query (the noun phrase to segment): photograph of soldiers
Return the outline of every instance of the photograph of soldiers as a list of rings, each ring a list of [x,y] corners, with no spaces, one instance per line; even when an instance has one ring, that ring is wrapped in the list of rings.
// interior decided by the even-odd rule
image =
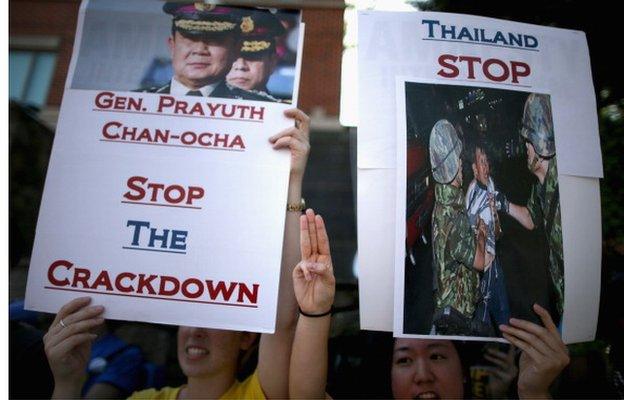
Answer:
[[[475,87],[405,82],[408,166],[406,232],[415,232],[412,226],[417,220],[420,238],[406,237],[403,329],[405,334],[486,337],[501,337],[498,326],[507,323],[510,317],[536,320],[531,311],[532,303],[542,304],[559,324],[563,309],[563,257],[556,158],[550,96],[543,94]],[[410,155],[419,154],[422,148],[428,149],[428,162],[409,160]],[[434,193],[434,202],[430,201],[429,193]]]
[[[157,2],[149,0],[136,0],[132,2],[91,0],[86,8],[80,55],[77,60],[71,88],[77,89],[133,91],[168,94],[179,96],[198,96],[273,102],[292,102],[296,73],[299,38],[300,12],[296,10],[281,10],[215,5],[202,2],[179,1]]]

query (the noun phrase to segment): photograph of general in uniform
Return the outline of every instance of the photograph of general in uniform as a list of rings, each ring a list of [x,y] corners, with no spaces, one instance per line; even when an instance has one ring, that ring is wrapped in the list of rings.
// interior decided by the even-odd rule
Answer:
[[[292,102],[299,31],[299,12],[214,5],[202,2],[176,1],[122,4],[116,1],[105,4],[97,0],[89,2],[85,18],[93,20],[86,27],[81,45],[83,51],[77,62],[72,89],[126,90],[165,94],[276,102]],[[106,69],[97,66],[97,60],[108,63],[112,54],[123,55],[123,59],[109,65]],[[145,46],[136,46],[137,38],[144,38]],[[142,49],[143,57],[136,54],[136,48]],[[92,32],[93,27],[100,27],[100,33]],[[134,51],[125,48],[134,42]]]
[[[563,246],[552,108],[549,95],[487,88],[405,82],[405,93],[407,138],[406,165],[406,244],[404,280],[403,334],[487,337],[500,337],[499,325],[508,323],[511,317],[537,321],[531,310],[534,302],[544,306],[559,325],[563,310],[564,279]]]

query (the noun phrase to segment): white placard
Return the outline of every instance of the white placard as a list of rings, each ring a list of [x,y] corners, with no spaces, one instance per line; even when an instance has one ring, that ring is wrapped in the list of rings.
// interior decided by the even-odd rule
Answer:
[[[599,178],[603,176],[595,98],[586,39],[583,32],[560,29],[465,15],[428,12],[413,12],[409,13],[362,11],[358,14],[358,74],[359,83],[358,168],[394,168],[396,154],[394,80],[395,76],[414,76],[457,84],[465,82],[497,87],[537,88],[546,90],[553,97],[555,124],[560,128],[555,139],[562,144],[558,150],[560,174]],[[458,75],[446,77],[439,74],[441,70],[451,72],[450,67],[442,68],[439,58],[444,55],[479,58],[473,62],[473,74],[469,70],[470,61],[442,61],[458,69]],[[484,73],[484,67],[491,58],[502,61],[509,69],[507,76],[495,62],[485,69],[502,81],[498,82],[488,78]],[[522,75],[524,70],[520,63],[528,65],[530,72],[525,76],[512,76],[512,62],[516,63],[516,73]],[[509,44],[509,34],[528,43],[520,45]],[[579,149],[584,149],[583,157],[577,157]],[[499,31],[504,39],[495,40]],[[577,110],[573,115],[565,112],[571,109]]]
[[[112,15],[131,19],[138,12],[156,15],[155,22],[162,23],[162,2],[96,1],[82,4],[75,47],[46,180],[27,285],[26,308],[39,311],[57,312],[64,303],[77,296],[91,296],[94,303],[106,306],[105,318],[263,332],[274,332],[290,161],[289,152],[272,150],[269,137],[293,125],[282,113],[296,104],[296,98],[287,98],[290,102],[176,95],[160,90],[156,93],[115,90],[84,88],[85,80],[75,80],[77,73],[87,76],[89,67],[100,51],[108,54],[112,49],[91,46],[82,34],[104,23]],[[300,73],[301,35],[293,63],[295,86]],[[112,38],[123,25],[112,22],[101,34]],[[171,17],[166,17],[165,33],[170,27]],[[157,26],[142,32],[162,32]]]
[[[600,217],[599,194],[596,190],[597,180],[565,175],[602,176],[602,171],[593,88],[590,77],[586,43],[582,33],[468,16],[433,13],[389,13],[368,11],[360,14],[359,25],[360,38],[359,53],[360,100],[358,138],[358,229],[360,276],[360,316],[363,329],[393,331],[400,334],[398,302],[404,294],[393,287],[394,282],[403,282],[404,277],[395,275],[395,269],[402,271],[405,251],[405,207],[398,209],[396,202],[404,194],[397,194],[397,133],[395,76],[406,75],[431,83],[472,86],[496,89],[549,93],[552,100],[558,161],[565,262],[565,300],[566,308],[563,338],[568,342],[583,341],[593,337],[598,306],[600,279]],[[475,69],[475,79],[444,78],[435,74],[442,69],[438,61],[439,55],[453,54],[513,60],[530,64],[531,72],[528,77],[517,77],[519,86],[507,85],[514,82],[486,82],[487,76]],[[446,25],[481,27],[488,32],[512,32],[538,38],[540,51],[511,49],[490,44],[427,40],[429,24],[422,24],[422,20],[438,21]],[[593,232],[584,237],[583,246],[577,246],[573,232]],[[583,132],[571,126],[570,120],[584,121]],[[588,282],[593,291],[582,291],[579,282]],[[490,75],[502,76],[503,70],[492,67]],[[553,78],[553,67],[561,67],[561,76]],[[559,58],[567,51],[572,55],[563,63]],[[570,210],[582,208],[588,211],[580,215]],[[464,63],[457,72],[467,74]],[[397,53],[396,48],[405,49]]]

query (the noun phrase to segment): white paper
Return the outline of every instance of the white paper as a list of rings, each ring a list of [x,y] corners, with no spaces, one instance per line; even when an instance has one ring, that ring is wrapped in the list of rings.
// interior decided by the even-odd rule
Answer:
[[[597,120],[595,116],[596,103],[585,36],[583,32],[546,27],[465,15],[427,12],[412,12],[408,13],[361,11],[358,19],[359,107],[358,140],[358,168],[393,168],[396,154],[394,80],[395,76],[407,75],[461,84],[461,80],[501,86],[512,85],[511,80],[497,84],[484,78],[480,68],[475,67],[475,79],[466,79],[465,71],[454,79],[440,77],[437,73],[440,69],[438,58],[441,54],[449,54],[480,57],[484,61],[491,58],[528,63],[531,69],[529,77],[519,79],[518,85],[528,90],[532,88],[544,89],[552,96],[558,129],[556,140],[562,144],[558,150],[560,174],[599,178],[603,176]],[[482,44],[428,40],[428,26],[422,20],[435,20],[444,25],[482,29],[489,33],[500,31],[526,34],[536,37],[539,43],[538,52]],[[583,149],[583,157],[577,157],[578,149]],[[565,114],[572,108],[578,113]],[[434,31],[434,38],[440,36]]]
[[[560,175],[559,180],[561,202],[562,224],[564,239],[564,259],[570,261],[566,263],[565,289],[565,306],[563,324],[563,338],[566,343],[572,343],[590,341],[594,340],[598,317],[600,297],[602,235],[601,222],[600,195],[599,180],[588,178]]]
[[[392,331],[393,322],[394,253],[395,211],[395,169],[357,169],[357,183],[358,211],[357,215],[359,303],[361,329],[388,331]]]
[[[157,12],[156,24],[164,22],[164,35],[159,28],[152,31],[164,49],[172,18],[161,12],[162,2],[93,2],[82,4],[76,41],[45,185],[27,284],[26,305],[28,309],[56,313],[63,304],[76,297],[91,296],[94,304],[105,305],[105,318],[263,332],[274,332],[290,161],[289,150],[274,151],[268,137],[291,126],[293,122],[282,114],[297,103],[296,97],[289,103],[188,96],[127,91],[138,85],[120,81],[125,90],[106,88],[106,75],[100,75],[99,90],[84,90],[86,80],[76,80],[76,74],[86,74],[98,51],[114,52],[114,46],[106,49],[92,46],[82,35],[105,21],[109,13],[130,18],[143,3],[147,14]],[[302,39],[300,35],[295,77],[298,83]],[[116,34],[109,26],[104,36],[112,37]],[[124,43],[120,48],[129,51],[133,44]]]
[[[434,81],[440,80],[433,69],[437,60],[430,46],[421,46],[416,39],[423,13],[396,13],[362,12],[359,21],[359,83],[360,97],[358,137],[358,231],[360,278],[360,316],[362,329],[393,331],[394,298],[402,296],[393,289],[397,227],[396,188],[396,136],[395,77],[402,75],[416,76]],[[540,45],[548,41],[548,51],[540,51],[539,56],[547,57],[548,68],[533,68],[531,87],[518,90],[551,92],[558,159],[562,221],[564,231],[565,291],[564,339],[569,343],[591,339],[594,335],[600,282],[600,209],[597,177],[602,177],[602,172],[593,87],[590,76],[587,48],[583,33],[493,20],[477,17],[425,12],[426,18],[440,20],[447,18],[466,26],[474,22],[484,27],[490,24],[509,24],[544,34],[546,39],[540,39]],[[514,51],[489,46],[479,50],[478,55],[492,57]],[[487,83],[456,82],[455,85],[468,84],[508,89],[507,85]],[[594,235],[586,234],[582,246],[575,245],[579,231],[599,233]],[[458,43],[454,49],[474,49],[478,45]],[[572,209],[584,209],[582,221]],[[561,75],[552,76],[554,68],[561,68]],[[559,59],[562,53],[570,55],[564,63]],[[591,291],[581,290],[584,281]],[[571,125],[585,127],[581,133]],[[538,56],[530,54],[531,62]],[[591,177],[580,178],[568,174]]]

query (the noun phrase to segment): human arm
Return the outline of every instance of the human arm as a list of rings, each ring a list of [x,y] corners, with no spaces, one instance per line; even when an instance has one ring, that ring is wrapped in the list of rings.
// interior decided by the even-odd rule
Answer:
[[[276,329],[274,334],[262,334],[260,340],[258,362],[258,375],[262,389],[267,398],[286,398],[288,394],[288,371],[293,338],[297,315],[297,307],[292,284],[292,273],[294,266],[300,261],[299,240],[299,212],[285,212],[286,216],[279,287]],[[295,120],[295,126],[288,128],[273,136],[269,139],[274,149],[289,148],[291,155],[291,162],[287,204],[299,204],[301,200],[303,178],[310,149],[309,138],[309,131],[310,119],[306,114],[296,108],[285,111],[286,116]]]
[[[519,363],[518,392],[519,398],[550,398],[549,387],[570,361],[567,348],[563,342],[555,325],[547,311],[538,304],[534,304],[533,309],[540,317],[544,325],[543,327],[527,321],[512,318],[509,325],[501,325],[500,328],[505,338],[522,350]]]
[[[490,209],[491,214],[494,221],[494,231],[495,239],[498,240],[502,233],[502,231],[500,223],[500,219],[498,213],[496,197],[492,192],[488,192],[488,205]],[[508,209],[508,202],[507,207]]]
[[[325,398],[325,391],[327,376],[328,348],[329,329],[331,321],[330,311],[333,303],[335,292],[335,283],[328,239],[323,219],[309,210],[301,218],[301,245],[302,259],[293,272],[293,283],[298,304],[303,313],[317,316],[313,317],[301,314],[298,321],[291,355],[289,384],[290,392],[290,398]]]
[[[45,351],[54,379],[55,385],[52,398],[80,398],[82,386],[86,377],[86,367],[90,357],[91,343],[96,337],[91,330],[103,323],[104,319],[100,317],[104,310],[103,306],[88,306],[91,300],[87,297],[82,297],[73,300],[63,306],[52,323],[44,338]]]
[[[508,200],[504,193],[498,191],[495,196],[496,209],[502,211],[506,213],[518,221],[523,227],[529,230],[533,230],[535,226],[532,215],[529,211],[528,207],[518,205],[513,203]],[[534,194],[532,191],[531,196],[529,203],[535,200],[533,198]]]
[[[476,230],[475,247],[475,255],[473,263],[474,268],[479,271],[483,271],[486,267],[486,266],[490,265],[493,259],[493,256],[487,252],[485,246],[487,235],[487,227],[483,220],[477,217],[478,219]]]
[[[529,230],[534,230],[535,226],[532,218],[527,207],[521,206],[511,203],[509,203],[509,212],[508,214],[518,221],[523,227]]]

